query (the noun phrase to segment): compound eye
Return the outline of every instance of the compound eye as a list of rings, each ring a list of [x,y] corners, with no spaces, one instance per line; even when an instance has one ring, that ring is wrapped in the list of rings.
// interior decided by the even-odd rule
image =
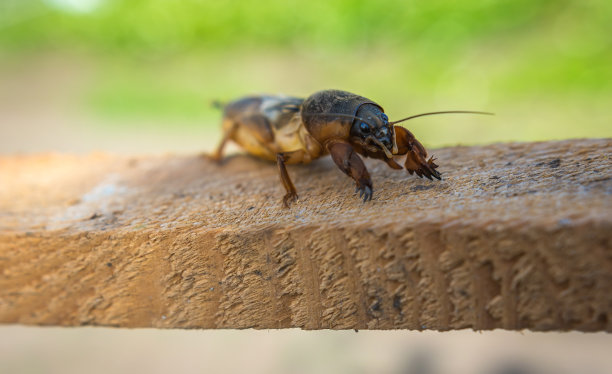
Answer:
[[[382,118],[384,122],[388,122],[388,116],[386,114],[382,113],[381,115],[381,119]]]
[[[360,129],[362,133],[369,133],[371,129],[370,130],[370,126],[364,122],[361,122],[360,125]]]

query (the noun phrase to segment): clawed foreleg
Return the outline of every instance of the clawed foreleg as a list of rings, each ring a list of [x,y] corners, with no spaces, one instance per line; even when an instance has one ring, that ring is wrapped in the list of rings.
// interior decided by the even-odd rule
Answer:
[[[433,181],[432,177],[441,180],[441,174],[436,170],[438,166],[435,162],[434,156],[427,159],[427,152],[423,146],[414,136],[411,132],[400,126],[394,126],[398,150],[397,155],[406,155],[405,166],[406,170],[411,174],[415,173],[420,177],[425,177]]]

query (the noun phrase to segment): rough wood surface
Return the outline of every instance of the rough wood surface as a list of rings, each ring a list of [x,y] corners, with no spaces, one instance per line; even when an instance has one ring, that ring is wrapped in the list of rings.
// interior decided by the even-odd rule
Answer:
[[[123,157],[101,154],[78,156],[50,154],[0,157],[0,323],[180,328],[225,328],[440,329],[507,329],[612,331],[612,139],[444,148],[435,150],[444,180],[432,182],[389,169],[381,162],[367,161],[374,181],[375,198],[365,205],[353,193],[353,185],[327,158],[307,166],[289,167],[302,200],[290,209],[281,208],[282,190],[275,165],[242,156],[233,156],[221,167],[200,156]]]

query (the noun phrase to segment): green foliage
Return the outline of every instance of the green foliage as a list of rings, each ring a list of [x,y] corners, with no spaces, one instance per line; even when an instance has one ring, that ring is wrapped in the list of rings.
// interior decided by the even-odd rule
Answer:
[[[528,118],[538,114],[549,126],[514,129],[481,139],[534,139],[570,136],[610,136],[608,103],[612,98],[612,2],[604,0],[476,0],[472,1],[438,0],[409,2],[402,0],[312,0],[307,2],[292,0],[247,1],[219,0],[80,0],[81,8],[68,7],[77,0],[6,0],[0,7],[0,54],[17,54],[25,52],[84,51],[97,60],[96,81],[84,95],[84,105],[99,115],[199,119],[213,124],[218,116],[206,103],[214,98],[227,99],[253,92],[282,92],[303,96],[322,88],[343,88],[377,99],[397,116],[423,110],[456,108],[494,110]],[[588,113],[592,121],[583,134],[572,127],[576,120]],[[444,128],[450,142],[463,134],[460,130]],[[556,115],[572,106],[585,108],[570,115]]]
[[[19,22],[8,25],[0,35],[3,45],[71,45],[78,43],[95,49],[158,52],[164,53],[195,48],[226,48],[242,45],[293,47],[302,43],[344,48],[351,48],[380,43],[407,46],[421,45],[442,50],[463,48],[467,45],[510,38],[519,39],[545,31],[552,23],[563,22],[570,25],[575,43],[587,43],[594,32],[608,35],[612,35],[612,26],[609,21],[612,10],[612,3],[607,1],[509,0],[492,1],[488,0],[473,1],[437,0],[422,2],[408,2],[401,0],[366,1],[362,0],[313,0],[306,2],[294,0],[244,1],[219,0],[215,1],[191,0],[103,0],[89,13],[73,13],[58,5],[75,1],[55,0],[44,3],[30,0],[21,0],[7,10],[6,19],[19,18],[21,13],[27,15]],[[553,34],[562,36],[566,30],[563,24]]]

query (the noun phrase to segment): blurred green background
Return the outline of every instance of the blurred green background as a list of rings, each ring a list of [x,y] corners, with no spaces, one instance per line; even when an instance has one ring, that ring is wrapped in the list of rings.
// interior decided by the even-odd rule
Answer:
[[[493,111],[496,117],[458,115],[420,118],[404,124],[429,146],[587,137],[611,137],[612,129],[612,2],[604,0],[502,0],[405,2],[398,0],[360,1],[338,0],[285,1],[119,0],[0,0],[0,130],[4,134],[0,152],[47,150],[83,151],[98,148],[121,151],[193,151],[210,149],[218,139],[220,113],[208,104],[214,99],[227,100],[252,93],[283,93],[302,97],[324,88],[345,89],[370,98],[383,105],[392,119],[427,111],[456,109]]]

